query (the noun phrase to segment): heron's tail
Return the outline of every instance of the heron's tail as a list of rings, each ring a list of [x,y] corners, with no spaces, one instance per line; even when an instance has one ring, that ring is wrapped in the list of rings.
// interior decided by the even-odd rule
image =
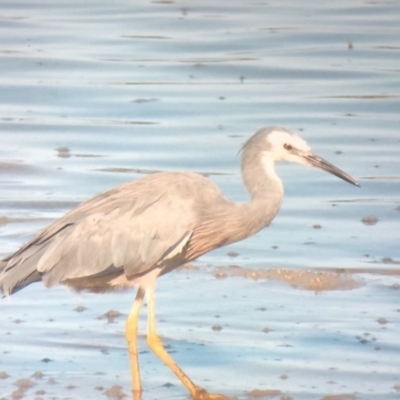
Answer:
[[[41,276],[37,270],[35,264],[28,262],[22,262],[15,264],[8,262],[8,259],[0,261],[0,290],[6,297],[20,290],[31,283],[41,280]]]

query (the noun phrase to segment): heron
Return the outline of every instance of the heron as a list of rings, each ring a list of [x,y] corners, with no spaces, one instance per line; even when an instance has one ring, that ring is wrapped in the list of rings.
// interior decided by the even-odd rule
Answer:
[[[139,313],[145,296],[147,301],[147,345],[177,376],[195,400],[221,399],[220,395],[210,393],[194,383],[175,362],[165,349],[157,333],[156,326],[154,292],[157,278],[185,264],[212,250],[241,240],[253,235],[269,225],[280,209],[283,198],[283,185],[275,170],[275,162],[288,161],[322,169],[354,185],[359,186],[352,177],[312,152],[307,143],[296,134],[282,127],[263,127],[247,140],[241,149],[241,167],[242,179],[251,199],[246,203],[234,203],[227,199],[212,181],[199,174],[191,172],[163,172],[155,173],[110,189],[84,202],[39,232],[17,251],[0,262],[0,289],[6,297],[37,281],[42,281],[46,287],[62,284],[76,290],[99,292],[137,287],[137,294],[126,321],[125,332],[129,353],[133,393],[140,396],[142,389],[138,358],[137,340]]]

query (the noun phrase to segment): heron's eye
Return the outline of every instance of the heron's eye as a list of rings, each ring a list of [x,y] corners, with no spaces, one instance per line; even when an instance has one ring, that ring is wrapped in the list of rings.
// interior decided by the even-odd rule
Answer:
[[[288,151],[291,151],[293,148],[294,147],[290,144],[285,143],[283,147]]]

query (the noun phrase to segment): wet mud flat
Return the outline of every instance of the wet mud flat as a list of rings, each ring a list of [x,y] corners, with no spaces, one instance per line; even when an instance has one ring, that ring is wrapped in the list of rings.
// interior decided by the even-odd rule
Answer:
[[[195,382],[213,392],[240,399],[266,398],[280,399],[396,399],[400,386],[398,360],[393,355],[400,351],[398,336],[400,321],[397,299],[399,295],[398,277],[366,273],[350,275],[358,285],[341,287],[314,288],[315,278],[331,280],[333,272],[295,273],[274,269],[254,280],[254,272],[239,274],[238,267],[214,268],[181,269],[160,280],[157,295],[157,310],[158,330],[167,349]],[[124,322],[134,296],[133,292],[99,295],[72,295],[62,288],[44,291],[39,283],[27,289],[29,297],[18,295],[6,300],[2,307],[2,323],[8,325],[1,342],[0,380],[3,399],[34,398],[53,399],[106,398],[131,398],[130,378],[124,332]],[[145,341],[146,322],[144,312],[141,318],[139,346],[144,391],[142,399],[165,398],[188,398],[185,390],[170,371],[148,351]],[[275,279],[282,274],[291,279]],[[226,275],[221,280],[222,269]]]

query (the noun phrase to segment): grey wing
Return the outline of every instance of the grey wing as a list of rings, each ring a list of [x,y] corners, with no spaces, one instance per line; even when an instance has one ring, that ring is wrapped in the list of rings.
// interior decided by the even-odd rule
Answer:
[[[125,273],[130,279],[158,266],[181,250],[189,239],[196,222],[190,204],[176,196],[171,196],[170,192],[157,190],[147,191],[139,185],[125,185],[119,189],[115,189],[92,199],[73,210],[41,232],[15,254],[5,259],[0,267],[0,287],[6,295],[36,280],[42,279],[47,287],[72,279],[92,277],[115,273]]]

